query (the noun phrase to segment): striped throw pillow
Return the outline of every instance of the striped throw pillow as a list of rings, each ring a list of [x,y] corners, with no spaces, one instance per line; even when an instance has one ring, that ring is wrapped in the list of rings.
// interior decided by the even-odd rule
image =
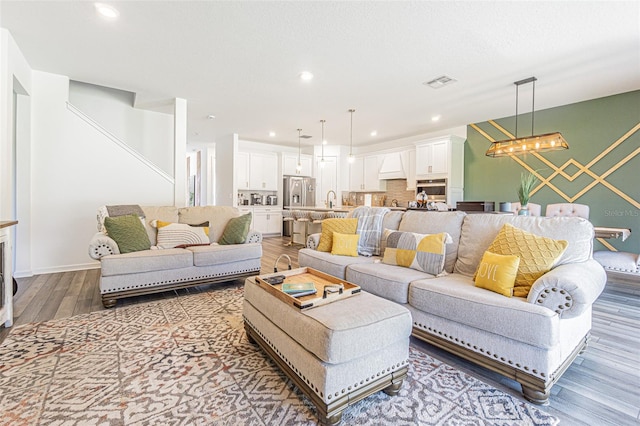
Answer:
[[[173,248],[180,245],[210,244],[208,233],[209,233],[209,227],[192,226],[187,224],[166,222],[158,220],[154,220],[150,224],[157,228],[157,247],[162,249]]]

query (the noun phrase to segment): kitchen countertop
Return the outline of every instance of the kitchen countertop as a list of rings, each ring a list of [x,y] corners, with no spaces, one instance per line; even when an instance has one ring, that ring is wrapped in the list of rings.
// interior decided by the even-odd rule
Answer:
[[[18,224],[18,221],[12,220],[8,221],[0,221],[0,229],[12,226]]]
[[[296,210],[319,211],[323,211],[330,212],[328,211],[339,212],[349,212],[360,206],[337,206],[333,208],[319,207],[290,207],[288,206],[283,209]],[[396,211],[404,211],[408,209],[402,207],[386,207],[391,210]]]
[[[336,207],[332,208],[318,207],[295,207],[285,206],[284,209],[293,210],[317,211],[323,211],[330,212],[328,211],[339,212],[347,212],[351,211],[355,207],[348,206],[350,207]]]

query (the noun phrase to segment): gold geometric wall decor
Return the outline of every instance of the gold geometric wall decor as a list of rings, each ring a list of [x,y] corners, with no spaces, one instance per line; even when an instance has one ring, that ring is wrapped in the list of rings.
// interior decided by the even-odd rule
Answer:
[[[584,165],[572,157],[560,166],[557,166],[537,152],[529,153],[554,171],[547,177],[543,176],[523,161],[521,157],[510,155],[510,157],[526,170],[535,175],[541,183],[532,191],[532,195],[546,186],[559,195],[568,202],[573,202],[578,199],[600,183],[611,191],[640,210],[640,202],[605,179],[640,153],[640,147],[636,147],[630,154],[600,174],[593,171],[592,167],[623,143],[636,132],[640,130],[640,122],[600,153],[588,163]],[[560,176],[570,182],[584,174],[592,178],[591,182],[572,195],[566,193],[553,184],[552,180]],[[487,122],[509,138],[516,139],[513,135],[493,120]],[[496,141],[491,136],[474,124],[469,125],[490,142]],[[602,238],[597,239],[610,250],[617,251],[614,247]],[[565,170],[570,166],[576,167],[578,171],[569,175]]]

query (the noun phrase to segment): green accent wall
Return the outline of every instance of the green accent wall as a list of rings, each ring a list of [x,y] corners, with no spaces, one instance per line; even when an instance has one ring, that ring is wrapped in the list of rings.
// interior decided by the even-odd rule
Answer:
[[[547,152],[540,154],[558,168],[571,159],[585,166],[624,135],[640,123],[640,90],[535,112],[535,134],[541,134],[560,131],[570,145],[568,150]],[[590,206],[590,221],[596,226],[630,228],[633,234],[625,241],[611,239],[606,241],[620,251],[640,253],[640,153],[633,154],[640,146],[640,130],[638,130],[599,161],[591,166],[590,170],[599,176],[631,155],[626,163],[604,179],[636,202],[629,202],[601,183],[597,184],[573,202]],[[495,201],[497,210],[501,201],[518,202],[517,189],[521,172],[527,171],[511,157],[493,158],[484,155],[491,142],[469,124],[467,131],[467,143],[465,147],[465,201]],[[572,182],[560,175],[552,178],[551,183],[571,198],[595,180],[584,172]],[[569,202],[546,185],[532,196],[530,202],[542,205],[543,216],[547,204]],[[518,157],[530,167],[545,177],[549,177],[555,170],[529,153]],[[531,113],[518,115],[518,136],[527,136],[531,130]],[[482,122],[475,125],[496,140],[508,139],[505,135],[489,122]],[[515,116],[492,120],[509,132],[515,133]],[[580,170],[572,164],[563,169],[570,177]],[[594,244],[594,250],[608,250],[597,239]]]

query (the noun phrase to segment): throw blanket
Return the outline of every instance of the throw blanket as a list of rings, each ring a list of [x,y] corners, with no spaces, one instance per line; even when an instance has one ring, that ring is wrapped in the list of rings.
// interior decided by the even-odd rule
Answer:
[[[102,232],[106,234],[106,231],[104,227],[104,221],[105,217],[113,217],[134,214],[138,215],[143,221],[145,217],[144,212],[139,205],[115,205],[113,206],[102,206],[98,209],[97,220],[98,222],[97,227],[98,231]]]
[[[108,213],[109,217],[113,217],[134,214],[140,217],[146,217],[143,211],[139,205],[115,205],[113,206],[106,206]]]
[[[356,208],[351,214],[351,217],[358,218],[357,232],[360,236],[358,244],[358,254],[365,256],[380,255],[380,240],[383,230],[382,228],[384,215],[391,210],[385,207],[377,207],[375,208],[364,206]]]

